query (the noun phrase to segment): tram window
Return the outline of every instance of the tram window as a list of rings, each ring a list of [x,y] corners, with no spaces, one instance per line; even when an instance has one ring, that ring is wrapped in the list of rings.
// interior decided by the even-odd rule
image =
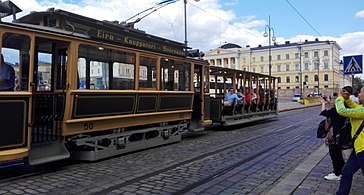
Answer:
[[[144,57],[140,57],[140,61],[139,80],[139,88],[156,88],[156,59],[152,58]]]
[[[189,91],[190,89],[191,66],[191,64],[182,62],[183,61],[178,61],[162,58],[160,67],[161,69],[161,90],[174,91]]]
[[[118,51],[114,51],[112,52],[113,66],[113,67],[112,89],[125,90],[133,90],[134,88],[135,76],[135,60],[136,58],[134,53],[124,52]]]
[[[38,61],[37,77],[36,76],[37,84],[37,91],[50,91],[51,89],[52,79],[52,75],[51,71],[52,67],[51,65],[52,63],[52,54],[42,53],[38,53]]]
[[[109,89],[109,64],[105,62],[95,61],[90,61],[90,68],[91,72],[90,77],[90,89],[94,89],[103,90]]]
[[[97,89],[101,90],[110,89],[117,89],[121,90],[134,89],[135,73],[135,54],[127,52],[118,51],[109,49],[100,49],[96,47],[92,46],[85,45],[81,45],[79,48],[78,73],[79,77],[79,89]]]
[[[34,79],[36,86],[37,91],[51,91],[55,89],[61,90],[65,89],[66,85],[67,51],[69,46],[69,42],[68,42],[40,37],[36,37],[35,48],[35,66]]]
[[[8,90],[26,91],[28,89],[29,67],[29,62],[30,40],[27,36],[10,33],[4,33],[2,40],[2,46],[1,53],[4,58],[4,63],[11,66],[12,69],[14,69],[14,78],[12,83],[11,81],[4,87],[3,83],[0,78],[0,91],[7,89]],[[5,87],[9,85],[11,87]]]

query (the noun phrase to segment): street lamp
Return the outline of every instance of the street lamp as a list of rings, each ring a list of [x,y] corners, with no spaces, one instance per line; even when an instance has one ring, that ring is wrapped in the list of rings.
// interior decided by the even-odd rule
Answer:
[[[298,44],[299,50],[300,66],[300,93],[302,97],[303,95],[303,75],[302,60],[302,47],[301,43]]]
[[[271,76],[271,58],[272,60],[271,53],[271,41],[275,42],[276,38],[274,35],[274,29],[271,27],[270,16],[269,14],[269,23],[270,24],[266,25],[265,29],[265,33],[262,35],[265,37],[269,37],[269,44],[268,48],[269,54],[268,58],[269,64],[269,76]],[[269,89],[271,89],[271,77],[269,80]]]

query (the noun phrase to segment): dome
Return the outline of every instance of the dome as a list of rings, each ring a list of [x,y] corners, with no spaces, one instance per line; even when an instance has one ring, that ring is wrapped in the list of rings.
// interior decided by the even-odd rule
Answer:
[[[223,45],[219,48],[225,49],[238,48],[242,48],[242,47],[236,44],[230,43],[228,43]]]

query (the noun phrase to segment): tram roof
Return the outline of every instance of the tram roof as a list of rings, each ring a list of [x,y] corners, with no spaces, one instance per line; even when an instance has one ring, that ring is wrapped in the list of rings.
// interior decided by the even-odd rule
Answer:
[[[182,43],[163,38],[149,34],[144,31],[129,26],[125,26],[124,23],[120,23],[116,21],[101,21],[59,9],[48,9],[47,11],[39,12],[33,12],[18,19],[13,23],[15,24],[38,29],[81,37],[107,43],[122,45],[139,49],[149,50],[150,51],[183,57],[187,57],[184,51],[185,45]]]
[[[99,27],[103,27],[103,29],[112,30],[132,32],[132,33],[140,35],[145,36],[151,39],[155,39],[160,41],[164,41],[178,45],[184,48],[184,43],[182,43],[163,38],[149,34],[144,31],[130,27],[123,26],[122,24],[117,21],[105,21],[107,20],[102,21],[87,17],[70,12],[64,10],[51,8],[46,11],[38,12],[33,12],[20,18],[16,20],[16,22],[34,24],[39,24],[40,21],[45,20],[44,16],[45,17],[49,17],[53,16],[63,18],[69,22],[76,22],[77,24],[84,25],[83,27],[95,28],[95,26]],[[52,26],[58,28],[65,28],[67,24],[60,25],[62,26]],[[53,19],[49,18],[47,19]]]
[[[242,77],[245,75],[245,77],[252,77],[267,78],[271,77],[272,78],[276,78],[276,77],[263,74],[246,71],[242,70],[226,68],[224,67],[210,66],[210,75],[222,76],[233,77],[235,73],[237,78]]]

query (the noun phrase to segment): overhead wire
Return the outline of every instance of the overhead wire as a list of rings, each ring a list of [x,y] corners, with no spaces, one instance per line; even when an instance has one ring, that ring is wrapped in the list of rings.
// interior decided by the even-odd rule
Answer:
[[[257,35],[250,32],[246,29],[241,28],[238,26],[224,19],[209,12],[205,10],[204,9],[197,6],[194,4],[190,3],[188,3],[194,7],[203,11],[220,20],[240,30],[243,30],[249,34],[254,35],[252,36],[258,37]]]
[[[310,23],[293,5],[288,1],[290,0],[285,0],[296,12],[312,29],[321,37],[324,38]]]

